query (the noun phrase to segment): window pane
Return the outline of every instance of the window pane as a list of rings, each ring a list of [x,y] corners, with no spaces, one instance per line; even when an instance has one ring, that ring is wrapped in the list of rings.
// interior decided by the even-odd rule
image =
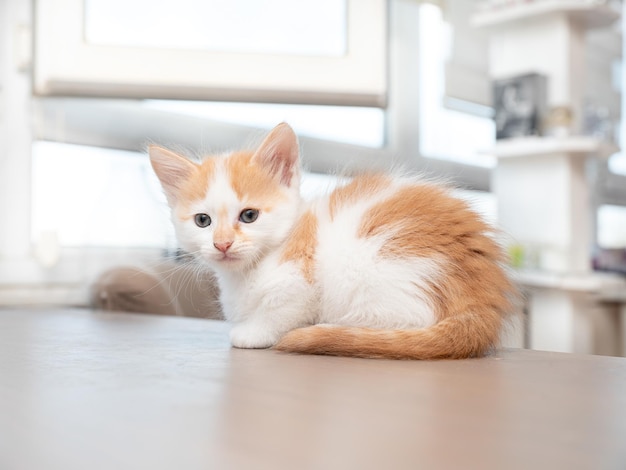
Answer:
[[[626,206],[607,205],[603,205],[599,207],[597,214],[597,233],[598,245],[603,248],[620,249],[626,248]]]
[[[346,0],[186,0],[164,1],[142,0],[85,0],[85,26],[87,42],[98,45],[218,50],[228,52],[338,56],[345,54],[347,47],[346,20]]]
[[[495,145],[495,131],[492,119],[448,109],[443,106],[444,98],[444,82],[445,59],[448,52],[447,47],[449,35],[439,7],[427,4],[420,7],[420,19],[419,23],[420,39],[419,57],[420,71],[420,152],[424,156],[456,161],[488,167],[495,166],[495,158],[480,154]]]
[[[147,155],[112,149],[39,141],[33,144],[33,188],[32,239],[37,240],[43,236],[55,238],[62,247],[140,247],[175,248],[177,244],[167,204],[160,185],[150,165]],[[302,176],[301,193],[308,199],[324,194],[345,180],[341,178],[305,172]]]
[[[626,153],[619,152],[611,156],[608,161],[608,164],[610,171],[617,174],[626,175]]]
[[[169,247],[173,240],[168,208],[158,182],[152,171],[146,156],[132,152],[39,141],[33,144],[33,191],[32,234],[35,239],[42,233],[54,233],[61,246],[72,247]]]

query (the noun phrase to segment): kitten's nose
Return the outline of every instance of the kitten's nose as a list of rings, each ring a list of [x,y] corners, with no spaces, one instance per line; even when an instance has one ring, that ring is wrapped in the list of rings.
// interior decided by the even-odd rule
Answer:
[[[227,241],[225,242],[214,242],[214,247],[223,253],[226,253],[230,247],[231,247],[233,242],[231,241]]]

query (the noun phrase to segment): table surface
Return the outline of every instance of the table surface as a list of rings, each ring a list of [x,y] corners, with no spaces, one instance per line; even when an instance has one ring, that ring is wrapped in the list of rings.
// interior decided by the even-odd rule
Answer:
[[[429,469],[626,469],[626,359],[521,350],[501,350],[486,358],[450,361],[397,361],[290,355],[270,350],[239,350],[228,347],[228,325],[212,320],[76,310],[0,310],[0,468],[4,470],[73,469]]]

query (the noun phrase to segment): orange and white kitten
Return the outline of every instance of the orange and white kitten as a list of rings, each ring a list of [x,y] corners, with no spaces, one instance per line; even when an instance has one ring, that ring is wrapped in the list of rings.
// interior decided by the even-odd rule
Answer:
[[[406,176],[368,174],[354,178],[350,183],[317,200],[304,203],[299,192],[300,177],[298,140],[292,129],[284,122],[272,130],[255,152],[239,152],[195,162],[156,145],[149,148],[150,159],[172,209],[172,217],[182,248],[196,255],[217,273],[224,316],[233,324],[230,335],[232,345],[241,348],[275,348],[283,351],[348,356],[410,359],[459,358],[482,355],[496,344],[514,290],[502,267],[503,253],[491,237],[493,229],[441,186]]]

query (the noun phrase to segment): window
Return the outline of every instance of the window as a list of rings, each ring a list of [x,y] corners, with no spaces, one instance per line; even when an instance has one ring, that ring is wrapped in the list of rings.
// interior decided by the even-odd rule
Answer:
[[[132,47],[220,51],[224,52],[341,57],[347,53],[347,2],[332,0],[301,1],[296,4],[289,0],[253,1],[225,0],[180,0],[176,2],[155,2],[148,0],[84,0],[84,17],[85,43],[100,46]]]
[[[39,93],[61,94],[191,98],[195,101],[146,100],[138,104],[145,112],[134,112],[132,119],[112,110],[111,102],[39,100],[44,112],[41,134],[47,139],[97,145],[110,145],[129,150],[139,150],[145,141],[184,142],[197,147],[177,118],[182,115],[207,120],[199,146],[229,146],[225,136],[236,146],[246,138],[245,129],[268,128],[284,119],[292,123],[300,135],[316,138],[316,142],[306,142],[309,169],[320,172],[371,166],[384,167],[399,163],[409,167],[426,168],[473,188],[487,189],[489,173],[478,168],[494,165],[490,158],[477,153],[493,144],[492,120],[448,109],[443,104],[444,50],[435,47],[446,29],[440,8],[431,4],[382,0],[302,2],[302,8],[320,9],[324,14],[303,15],[299,4],[295,17],[310,16],[317,32],[323,29],[316,21],[324,22],[323,37],[333,36],[332,44],[323,42],[320,50],[312,51],[311,44],[302,43],[302,57],[293,57],[293,51],[275,50],[275,43],[251,45],[258,51],[274,50],[272,55],[260,53],[248,58],[249,40],[225,45],[217,36],[203,32],[204,23],[195,20],[217,10],[227,18],[239,11],[239,24],[257,27],[250,14],[264,4],[264,16],[276,17],[270,6],[286,11],[287,18],[271,24],[289,24],[290,1],[241,2],[202,1],[192,9],[193,0],[176,1],[176,18],[190,28],[162,20],[173,16],[162,2],[145,9],[146,0],[120,1],[84,0],[54,0],[36,5],[38,34],[36,39],[35,88]],[[208,82],[204,91],[185,83],[185,77],[201,77],[187,72],[194,62],[201,62],[208,71],[219,67],[212,65],[218,46],[228,50],[216,55],[226,55],[245,63],[245,78],[259,84],[257,61],[279,58],[292,72],[310,76],[299,60],[312,60],[315,81],[337,89],[345,76],[351,85],[338,94],[321,95],[302,93],[274,96],[234,80],[227,91]],[[334,63],[345,63],[352,73],[331,73],[314,60],[325,54]],[[375,68],[378,84],[365,101],[360,82]],[[160,72],[138,81],[134,68],[148,69],[156,53]],[[300,101],[296,104],[227,103],[235,94],[238,100]],[[215,122],[236,124],[241,131],[210,132]],[[367,74],[350,62],[352,56],[367,57]],[[161,136],[138,123],[150,120],[161,122]],[[291,74],[287,85],[274,84],[290,92],[298,81]],[[141,12],[143,20],[117,18],[122,8],[128,18]],[[387,7],[390,11],[390,41],[386,40]],[[209,96],[218,91],[220,101],[199,102]],[[387,48],[393,56],[393,65],[387,69]],[[336,99],[340,107],[327,106],[328,99]],[[438,160],[464,163],[460,165],[440,164]],[[391,83],[391,94],[386,92],[387,74]],[[321,104],[304,106],[313,97]],[[274,71],[271,60],[262,67]],[[261,34],[274,31],[275,27],[261,29]],[[124,77],[110,77],[110,69]],[[179,91],[171,95],[169,85]],[[173,67],[177,60],[187,64]],[[129,109],[130,101],[119,105]],[[352,103],[371,106],[345,106]],[[354,148],[333,144],[352,144]]]
[[[626,154],[620,152],[613,155],[609,158],[608,163],[608,167],[611,172],[617,174],[621,175],[626,176]]]
[[[599,207],[597,217],[597,243],[599,247],[610,249],[626,249],[626,207],[607,204]]]
[[[32,232],[35,241],[44,233],[51,233],[62,247],[148,247],[164,248],[173,245],[173,234],[166,203],[160,187],[147,159],[134,152],[41,141],[36,141],[33,146],[32,213]]]
[[[626,206],[620,206],[608,204],[603,204],[598,208],[596,216],[597,223],[596,232],[596,243],[594,247],[593,258],[593,263],[594,269],[601,271],[617,272],[622,274],[626,274]]]
[[[49,0],[35,4],[36,19],[34,89],[40,95],[86,95],[149,98],[240,100],[382,106],[386,100],[386,2],[382,0],[312,0],[293,2],[286,0],[182,0],[155,3],[148,0]]]
[[[420,122],[420,153],[425,156],[462,162],[485,167],[494,167],[495,159],[490,156],[482,155],[481,151],[491,148],[495,143],[495,130],[493,120],[488,116],[477,115],[486,107],[467,102],[466,106],[476,109],[475,113],[461,112],[444,106],[446,92],[445,87],[446,79],[445,68],[450,46],[450,25],[445,23],[441,9],[434,5],[425,5],[421,8],[419,21],[420,47],[419,54],[420,68],[420,114],[425,117]]]
[[[38,141],[33,144],[32,213],[32,235],[34,244],[47,237],[60,247],[71,248],[96,247],[176,249],[175,235],[170,220],[170,212],[160,185],[144,155],[135,152],[42,141]],[[338,183],[338,179],[324,175],[312,174],[304,172],[301,190],[304,198],[314,197],[330,189]]]

